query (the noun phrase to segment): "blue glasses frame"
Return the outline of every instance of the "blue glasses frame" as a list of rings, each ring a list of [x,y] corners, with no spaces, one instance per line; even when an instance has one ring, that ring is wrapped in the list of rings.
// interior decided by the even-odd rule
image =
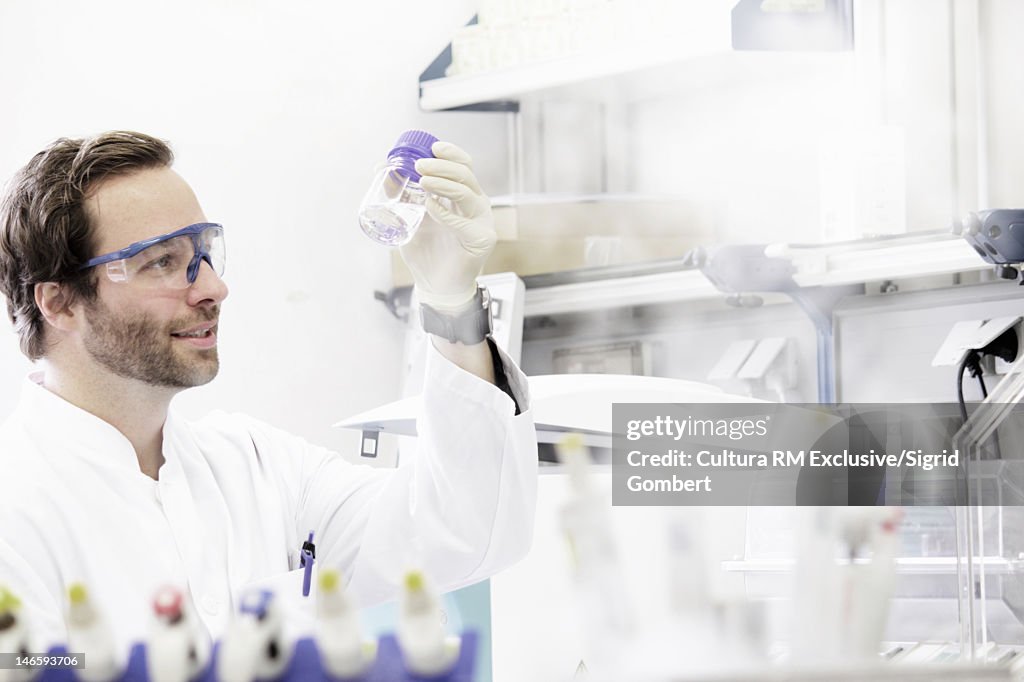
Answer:
[[[204,222],[189,225],[173,232],[154,237],[134,243],[120,250],[92,258],[78,269],[83,270],[100,265],[130,258],[150,247],[177,237],[185,235],[190,235],[194,248],[194,255],[186,271],[187,281],[191,284],[195,282],[202,261],[206,261],[215,270],[209,251],[202,247],[199,236],[208,229],[215,228],[224,229],[221,224]]]

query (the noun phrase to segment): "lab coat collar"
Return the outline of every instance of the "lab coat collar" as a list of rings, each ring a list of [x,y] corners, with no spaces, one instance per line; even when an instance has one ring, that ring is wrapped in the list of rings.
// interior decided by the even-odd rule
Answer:
[[[137,456],[131,443],[121,432],[109,423],[65,400],[43,386],[43,371],[30,373],[26,379],[16,413],[20,421],[35,437],[53,443],[56,447],[46,449],[56,460],[63,457],[81,458],[100,466],[138,474],[148,479],[140,470]],[[170,409],[164,427],[164,448],[165,466],[161,468],[161,474],[171,467],[166,466],[169,449],[166,445],[169,432],[173,430],[177,421]]]

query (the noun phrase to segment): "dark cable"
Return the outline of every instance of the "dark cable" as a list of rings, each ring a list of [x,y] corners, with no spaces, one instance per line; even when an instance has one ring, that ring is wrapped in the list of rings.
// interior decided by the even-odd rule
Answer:
[[[987,388],[983,376],[983,370],[981,366],[981,354],[975,350],[971,350],[965,356],[959,367],[957,385],[959,408],[963,423],[966,424],[968,417],[963,392],[963,380],[965,371],[969,369],[972,376],[978,379],[984,399],[988,397]],[[993,443],[993,453],[996,459],[1002,459],[1001,450],[998,435],[995,431],[990,438]]]
[[[966,409],[963,391],[963,381],[964,373],[968,364],[969,356],[965,356],[959,367],[957,383],[957,393],[960,412],[963,423],[966,424],[968,417]]]
[[[978,379],[981,384],[983,393],[987,398],[987,392],[982,375],[983,371],[980,363],[981,355],[975,350],[968,351],[960,365],[958,375],[957,386],[959,403],[962,420],[966,423],[968,418],[963,393],[963,381],[965,370],[970,370],[971,376]]]

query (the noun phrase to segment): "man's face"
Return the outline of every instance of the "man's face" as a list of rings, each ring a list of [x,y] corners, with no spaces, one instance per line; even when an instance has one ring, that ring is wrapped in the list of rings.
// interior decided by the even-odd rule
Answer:
[[[104,265],[96,267],[99,284],[97,300],[83,304],[85,323],[82,333],[83,347],[97,363],[116,375],[160,387],[185,388],[209,383],[218,372],[217,327],[204,337],[181,335],[217,321],[221,302],[228,294],[227,286],[204,261],[194,284],[184,289],[143,289],[129,281],[116,283],[107,278]],[[94,256],[116,251],[133,243],[206,220],[193,192],[180,176],[168,168],[158,168],[113,178],[100,185],[86,203],[98,245]]]

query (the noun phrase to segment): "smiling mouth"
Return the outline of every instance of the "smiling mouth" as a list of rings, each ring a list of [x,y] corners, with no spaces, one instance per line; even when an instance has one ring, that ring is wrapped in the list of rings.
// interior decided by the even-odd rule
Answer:
[[[211,325],[210,327],[202,328],[187,332],[177,332],[171,333],[171,336],[182,338],[206,338],[216,333],[217,325]]]

